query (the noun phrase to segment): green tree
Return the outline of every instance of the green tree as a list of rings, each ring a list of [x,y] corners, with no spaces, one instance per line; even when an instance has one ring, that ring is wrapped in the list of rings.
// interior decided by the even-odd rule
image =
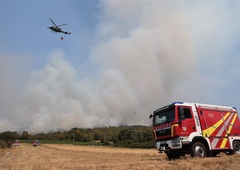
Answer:
[[[4,132],[0,133],[0,139],[3,140],[8,141],[12,141],[21,137],[20,136],[20,135],[16,133],[18,132],[5,131],[7,132]]]
[[[100,140],[102,136],[100,131],[99,130],[95,130],[94,134],[93,135],[93,139],[96,140]]]
[[[29,139],[29,135],[28,131],[23,131],[21,135],[21,138],[24,139]]]
[[[83,142],[92,142],[93,138],[93,135],[90,133],[86,133],[85,135],[84,133]]]

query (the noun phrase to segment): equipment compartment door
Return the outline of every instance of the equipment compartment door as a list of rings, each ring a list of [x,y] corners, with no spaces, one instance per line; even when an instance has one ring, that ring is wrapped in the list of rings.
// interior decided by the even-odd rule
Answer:
[[[202,110],[203,115],[205,122],[206,128],[204,129],[203,127],[203,135],[204,137],[208,137],[210,140],[211,145],[211,149],[223,149],[230,148],[230,144],[228,138],[228,128],[230,125],[234,116],[235,115],[230,112],[228,112],[216,110]],[[203,121],[202,117],[200,120]]]

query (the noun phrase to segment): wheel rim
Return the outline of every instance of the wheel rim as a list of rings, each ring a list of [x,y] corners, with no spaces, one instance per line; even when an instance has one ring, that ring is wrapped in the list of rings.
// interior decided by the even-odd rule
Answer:
[[[196,146],[195,149],[196,156],[201,157],[205,156],[204,155],[204,149],[202,147],[198,146]]]

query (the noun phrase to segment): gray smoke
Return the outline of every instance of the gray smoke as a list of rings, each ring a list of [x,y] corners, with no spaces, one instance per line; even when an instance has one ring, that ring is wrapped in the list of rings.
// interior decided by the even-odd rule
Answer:
[[[215,104],[224,104],[225,98],[221,97],[218,90],[222,91],[229,80],[229,76],[221,77],[227,63],[226,56],[231,49],[231,55],[234,62],[229,74],[239,75],[237,52],[233,50],[232,45],[237,42],[236,35],[240,35],[238,30],[232,26],[234,20],[230,20],[239,10],[230,10],[230,6],[223,1],[215,3],[207,2],[178,1],[138,0],[126,1],[118,0],[114,1],[102,0],[100,6],[99,23],[94,34],[94,44],[90,44],[91,48],[89,60],[94,68],[88,75],[85,70],[77,69],[67,60],[63,50],[55,49],[48,54],[49,59],[44,68],[34,71],[29,75],[22,69],[26,63],[13,61],[10,56],[0,55],[1,70],[0,77],[1,84],[0,89],[1,94],[0,101],[1,110],[0,127],[1,131],[8,130],[27,130],[31,132],[38,132],[78,127],[117,126],[121,124],[128,125],[140,124],[145,125],[151,125],[148,116],[153,110],[174,101],[211,102]],[[225,16],[228,11],[228,16]]]

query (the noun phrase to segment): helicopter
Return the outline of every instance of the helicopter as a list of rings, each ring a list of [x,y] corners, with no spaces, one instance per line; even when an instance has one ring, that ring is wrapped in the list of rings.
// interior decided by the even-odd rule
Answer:
[[[50,20],[54,25],[55,26],[48,27],[48,28],[57,33],[71,34],[71,32],[68,32],[62,31],[63,30],[59,27],[61,26],[68,25],[66,24],[56,25],[53,20],[50,19]]]

